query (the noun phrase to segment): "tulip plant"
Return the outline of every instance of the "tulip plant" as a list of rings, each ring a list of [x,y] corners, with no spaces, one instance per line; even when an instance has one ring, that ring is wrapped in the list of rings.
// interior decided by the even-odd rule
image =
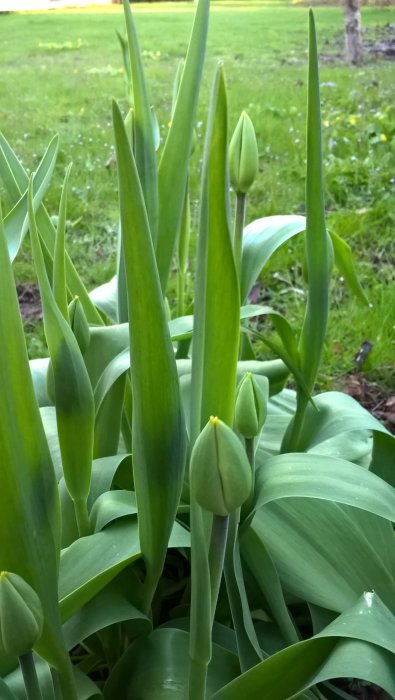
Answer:
[[[229,140],[226,85],[222,65],[215,72],[208,117],[202,173],[193,305],[185,307],[185,286],[190,230],[188,175],[209,18],[209,0],[199,0],[186,60],[176,78],[171,122],[165,142],[157,154],[157,134],[129,1],[124,1],[132,108],[125,116],[114,101],[113,118],[119,185],[120,232],[116,278],[89,294],[64,248],[69,168],[62,191],[56,231],[43,202],[55,165],[59,140],[53,138],[36,172],[30,178],[5,138],[0,136],[0,174],[12,208],[0,220],[0,513],[0,696],[2,700],[176,699],[203,700],[281,700],[291,698],[339,700],[353,697],[335,679],[354,678],[378,685],[395,697],[395,555],[393,525],[395,518],[395,439],[352,398],[337,392],[313,394],[325,339],[331,269],[334,263],[359,299],[366,303],[346,242],[326,229],[324,209],[319,86],[314,19],[310,13],[307,137],[306,216],[276,215],[245,224],[249,190],[257,174],[258,151],[252,122],[245,112]],[[294,329],[275,308],[248,304],[248,293],[273,251],[297,234],[304,237],[307,303],[302,329]],[[48,359],[28,361],[11,265],[28,231],[42,302]],[[166,294],[173,260],[177,259],[179,300],[170,320]],[[278,358],[264,362],[254,355],[256,337]],[[269,336],[248,323],[251,317],[265,317],[274,330]],[[284,388],[290,375],[296,390]]]

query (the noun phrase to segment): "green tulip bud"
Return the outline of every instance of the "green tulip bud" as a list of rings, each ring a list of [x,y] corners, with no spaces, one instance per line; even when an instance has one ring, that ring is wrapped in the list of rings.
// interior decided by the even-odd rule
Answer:
[[[235,410],[235,429],[245,438],[253,438],[259,435],[267,416],[267,405],[269,393],[269,383],[267,377],[262,376],[255,378],[251,372],[247,372],[237,388]]]
[[[29,652],[40,638],[42,633],[44,617],[41,603],[36,593],[26,581],[17,574],[4,571],[0,573],[0,652],[4,653],[9,656],[21,656]]]
[[[230,180],[232,186],[237,194],[246,194],[251,187],[256,177],[258,169],[258,148],[254,128],[252,122],[247,113],[243,111],[241,115],[231,140],[229,150]]]
[[[191,492],[200,506],[216,515],[226,516],[239,507],[248,498],[251,488],[251,468],[242,444],[232,429],[216,417],[211,417],[207,424],[197,439],[191,454],[190,477],[190,484]]]
[[[82,354],[84,354],[88,348],[90,341],[90,330],[83,307],[78,296],[75,296],[69,305],[68,309],[69,311],[70,324],[77,341]]]

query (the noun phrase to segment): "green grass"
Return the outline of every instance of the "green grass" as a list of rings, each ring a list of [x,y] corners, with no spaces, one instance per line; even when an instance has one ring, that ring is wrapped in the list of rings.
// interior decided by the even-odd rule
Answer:
[[[60,133],[61,147],[56,174],[46,201],[51,213],[56,214],[64,167],[73,160],[69,201],[68,248],[83,279],[90,287],[103,282],[114,272],[117,223],[116,168],[104,168],[113,146],[109,99],[114,95],[126,107],[121,55],[114,30],[123,28],[121,9],[115,6],[104,11],[75,11],[0,15],[1,42],[0,47],[0,127],[27,166],[33,171],[53,133]],[[332,312],[327,341],[322,383],[353,368],[353,358],[364,340],[369,340],[374,346],[364,371],[390,385],[393,378],[395,286],[394,275],[395,110],[392,96],[394,65],[388,61],[368,58],[362,68],[349,67],[335,57],[341,52],[342,12],[337,6],[316,8],[318,40],[322,54],[321,73],[328,225],[345,238],[354,250],[361,278],[371,302],[371,309],[362,308],[350,295],[336,274],[333,281]],[[304,201],[307,31],[307,11],[305,7],[257,2],[222,2],[213,4],[207,58],[197,131],[199,140],[193,159],[192,191],[196,199],[209,89],[216,61],[225,61],[232,130],[242,109],[246,108],[255,124],[260,152],[260,173],[249,202],[248,220],[277,213],[303,213]],[[192,4],[154,4],[134,5],[151,96],[163,135],[169,120],[172,83],[178,61],[186,49],[194,8]],[[280,250],[262,276],[265,301],[282,310],[299,327],[303,310],[302,245],[293,244]],[[363,25],[369,36],[374,36],[377,28],[395,21],[395,8],[363,8]],[[29,246],[26,242],[15,265],[18,281],[32,281]],[[31,354],[43,351],[39,341],[30,341]]]

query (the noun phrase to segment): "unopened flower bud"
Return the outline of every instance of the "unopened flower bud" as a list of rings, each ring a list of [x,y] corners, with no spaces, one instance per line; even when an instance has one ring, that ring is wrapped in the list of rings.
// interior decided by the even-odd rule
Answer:
[[[207,424],[197,439],[191,454],[190,479],[191,492],[200,506],[216,515],[226,516],[241,506],[248,497],[251,489],[251,468],[242,444],[232,429],[216,417],[211,417]]]
[[[26,581],[17,574],[3,571],[0,575],[0,652],[4,653],[9,656],[20,656],[30,651],[41,637],[44,617],[41,603],[36,593]]]
[[[89,325],[86,318],[84,310],[78,296],[75,296],[69,306],[69,312],[70,324],[77,341],[82,354],[84,354],[88,348],[90,341],[90,332]]]
[[[262,376],[255,378],[251,372],[247,372],[241,381],[237,389],[236,395],[235,414],[235,429],[245,438],[253,438],[259,435],[267,416],[267,404],[269,393],[269,383],[267,377]]]
[[[232,186],[237,194],[246,194],[251,187],[256,177],[258,169],[258,148],[254,128],[251,119],[244,110],[241,115],[231,140],[229,150],[230,180]]]

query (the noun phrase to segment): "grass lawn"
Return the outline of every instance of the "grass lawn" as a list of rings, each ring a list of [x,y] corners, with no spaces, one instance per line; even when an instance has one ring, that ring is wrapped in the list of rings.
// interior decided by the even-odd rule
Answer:
[[[27,166],[33,170],[53,134],[60,133],[61,146],[56,175],[46,202],[51,213],[56,214],[60,187],[66,164],[73,161],[69,201],[68,248],[83,279],[90,287],[104,282],[114,273],[117,223],[117,182],[115,168],[105,168],[113,143],[109,101],[113,95],[126,107],[121,55],[115,32],[124,26],[119,5],[97,11],[64,11],[0,15],[0,95],[0,127]],[[366,309],[353,299],[335,273],[332,297],[332,308],[321,387],[354,368],[354,356],[365,339],[374,346],[363,368],[367,375],[393,387],[395,287],[394,283],[395,164],[395,107],[393,93],[395,63],[369,54],[362,67],[347,67],[338,56],[342,50],[342,10],[337,7],[318,7],[316,17],[320,52],[328,224],[351,244],[371,307]],[[248,211],[248,220],[271,214],[304,212],[304,197],[307,30],[307,8],[277,3],[251,2],[218,2],[213,4],[206,67],[197,128],[198,144],[193,158],[192,191],[196,197],[210,83],[217,60],[224,61],[229,94],[230,124],[232,131],[243,107],[254,121],[261,155],[259,177],[254,187]],[[163,135],[169,120],[173,75],[186,47],[194,10],[193,4],[161,4],[134,5],[151,96]],[[300,244],[286,247],[276,255],[262,277],[264,302],[277,307],[299,326],[304,304]],[[375,41],[395,22],[395,8],[367,8],[362,12],[366,40]],[[15,264],[18,282],[34,281],[27,241]],[[30,338],[30,354],[43,353],[42,341]]]

